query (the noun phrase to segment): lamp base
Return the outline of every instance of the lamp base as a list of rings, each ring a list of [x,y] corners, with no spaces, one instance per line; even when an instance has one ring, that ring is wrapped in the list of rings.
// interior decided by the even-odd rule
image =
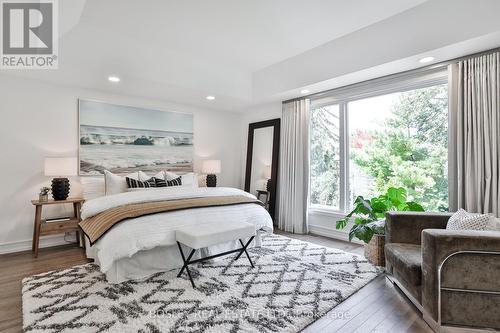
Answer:
[[[206,183],[207,187],[216,187],[217,183],[217,178],[215,174],[208,174],[206,177]]]
[[[271,179],[268,179],[266,183],[266,189],[269,193],[271,190]]]
[[[70,189],[70,183],[68,178],[55,178],[53,179],[52,180],[52,193],[53,199],[57,201],[62,200],[66,200],[68,197]]]

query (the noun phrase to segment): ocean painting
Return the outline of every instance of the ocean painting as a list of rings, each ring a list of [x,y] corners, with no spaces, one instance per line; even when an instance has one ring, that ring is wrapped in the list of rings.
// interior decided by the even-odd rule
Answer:
[[[189,114],[162,111],[118,105],[79,99],[80,130],[79,147],[80,166],[79,175],[98,175],[107,170],[117,174],[125,174],[139,170],[150,173],[166,170],[182,174],[193,170],[193,115]]]

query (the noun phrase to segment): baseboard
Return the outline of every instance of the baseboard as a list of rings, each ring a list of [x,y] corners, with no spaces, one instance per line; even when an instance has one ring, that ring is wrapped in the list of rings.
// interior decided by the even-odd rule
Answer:
[[[30,250],[32,249],[32,239],[28,239],[30,240],[26,240],[4,243],[0,244],[0,254],[12,253]],[[75,239],[73,235],[65,237],[70,241],[65,240],[64,235],[53,235],[49,236],[45,236],[40,238],[40,244],[39,248],[42,248],[55,246],[68,244],[71,242],[75,242]]]
[[[331,228],[315,225],[309,225],[308,228],[310,233],[313,234],[322,236],[336,239],[344,241],[349,242],[349,238],[348,233]],[[354,239],[350,242],[357,244],[363,245],[364,243],[358,239]]]

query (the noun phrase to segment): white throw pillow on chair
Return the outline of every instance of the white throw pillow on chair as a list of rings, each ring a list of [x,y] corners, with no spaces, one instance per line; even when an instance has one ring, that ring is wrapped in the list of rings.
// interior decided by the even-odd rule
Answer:
[[[459,209],[457,212],[452,215],[448,221],[446,228],[448,230],[478,230],[480,231],[485,230],[492,217],[486,214],[469,213],[463,209]]]
[[[500,232],[500,218],[496,218],[494,215],[490,215],[490,220],[485,229],[486,230],[491,231],[495,231]]]

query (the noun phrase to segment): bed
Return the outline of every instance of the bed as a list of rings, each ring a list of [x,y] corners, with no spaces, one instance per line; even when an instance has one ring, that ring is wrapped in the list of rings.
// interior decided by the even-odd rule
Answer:
[[[272,219],[266,210],[258,204],[243,204],[223,206],[194,208],[150,214],[128,219],[116,224],[100,237],[95,243],[90,244],[87,237],[86,253],[88,258],[94,259],[110,283],[119,283],[129,280],[142,279],[159,272],[182,267],[182,262],[175,240],[176,229],[182,226],[203,224],[211,225],[215,228],[227,221],[238,221],[252,223],[258,233],[252,246],[260,246],[261,237],[262,233],[273,233]],[[106,211],[127,205],[141,203],[170,201],[194,198],[241,196],[256,199],[253,195],[238,189],[219,187],[214,188],[173,186],[165,188],[149,189],[120,193],[98,197],[86,201],[82,207],[81,215],[84,220],[92,218]],[[236,242],[230,242],[203,249],[201,255],[209,255],[236,248],[240,245]]]

